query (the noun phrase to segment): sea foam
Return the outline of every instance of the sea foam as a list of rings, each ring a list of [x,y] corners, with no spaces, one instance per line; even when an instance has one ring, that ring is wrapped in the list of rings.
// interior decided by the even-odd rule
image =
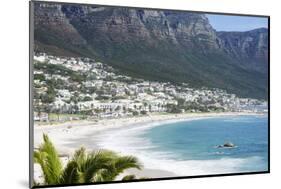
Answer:
[[[176,175],[181,176],[203,175],[214,174],[221,174],[243,172],[248,169],[241,169],[249,166],[250,165],[257,165],[261,164],[262,158],[257,156],[255,156],[244,158],[227,158],[204,160],[187,160],[176,158],[176,155],[172,152],[163,151],[159,150],[157,146],[152,144],[149,139],[142,136],[151,128],[170,123],[174,123],[176,121],[167,121],[165,122],[159,122],[141,125],[137,125],[133,127],[120,129],[116,129],[109,131],[107,131],[99,135],[97,139],[100,148],[109,149],[116,151],[122,154],[131,155],[137,156],[143,164],[145,168],[154,169],[164,170],[172,172]],[[180,121],[186,121],[185,119]]]

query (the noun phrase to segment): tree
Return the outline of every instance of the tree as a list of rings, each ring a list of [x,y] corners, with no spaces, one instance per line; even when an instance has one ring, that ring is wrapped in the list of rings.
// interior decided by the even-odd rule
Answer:
[[[139,112],[143,115],[146,115],[147,113],[147,111],[143,110]]]
[[[115,109],[115,111],[117,111],[121,110],[121,106],[117,106]]]
[[[42,103],[44,103],[49,104],[54,102],[55,101],[56,93],[54,89],[55,88],[49,87],[48,88],[46,92],[46,94],[42,95],[41,98]]]
[[[36,111],[39,118],[39,121],[41,121],[42,106],[42,102],[41,104],[40,99],[36,98],[38,99],[35,98],[34,103],[34,110]]]
[[[136,111],[133,111],[133,116],[138,116],[140,114]]]
[[[146,103],[145,101],[144,104],[145,110],[148,105],[147,101]]]
[[[153,111],[152,110],[152,107],[150,103],[149,105],[149,112]]]
[[[87,96],[86,95],[83,99],[83,101],[92,101],[93,99],[91,97]]]
[[[176,105],[172,104],[167,104],[167,112],[172,113],[181,113],[181,109]]]
[[[118,175],[124,172],[124,170],[131,168],[141,169],[142,165],[141,165],[136,157],[130,156],[121,156],[113,151],[105,150],[100,150],[87,153],[83,147],[75,151],[74,155],[67,163],[64,168],[60,159],[57,151],[52,143],[46,134],[43,134],[43,138],[44,142],[40,145],[39,149],[34,152],[34,161],[40,165],[43,173],[45,185],[58,184],[69,184],[88,183],[106,181],[112,181],[116,179]],[[132,179],[136,179],[133,175],[123,177],[124,180]]]
[[[34,74],[34,80],[36,80],[45,81],[46,79],[44,74]]]
[[[38,150],[34,152],[34,162],[40,164],[43,174],[44,178],[46,184],[56,184],[60,183],[60,179],[62,170],[62,163],[60,160],[57,152],[51,141],[49,140],[48,136],[44,134],[43,137],[44,143],[40,146]]]
[[[57,121],[60,121],[60,114],[61,108],[61,104],[58,104],[58,108],[56,110],[57,117]]]
[[[124,105],[123,107],[123,112],[126,113],[127,111],[127,109]]]

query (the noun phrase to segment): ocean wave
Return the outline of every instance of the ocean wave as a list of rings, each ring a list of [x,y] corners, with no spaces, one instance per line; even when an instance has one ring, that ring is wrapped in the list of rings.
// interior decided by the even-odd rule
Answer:
[[[98,136],[98,144],[100,148],[109,149],[116,151],[122,154],[130,155],[134,155],[138,157],[141,162],[143,163],[145,168],[165,170],[174,173],[179,176],[205,175],[212,174],[219,174],[232,173],[254,171],[262,171],[263,167],[257,166],[262,164],[263,159],[259,156],[255,156],[244,158],[227,158],[223,157],[219,159],[201,160],[188,160],[180,159],[175,153],[171,152],[164,151],[160,151],[157,145],[153,145],[149,139],[144,137],[145,132],[151,128],[162,124],[158,123],[153,123],[140,126],[130,128],[108,131]]]
[[[249,123],[256,122],[254,123],[260,122],[264,122],[264,120],[260,120],[259,118],[267,118],[267,116],[261,115],[252,115],[248,116],[238,116],[228,117],[228,118],[221,121],[225,122],[235,122],[239,121],[241,123]]]

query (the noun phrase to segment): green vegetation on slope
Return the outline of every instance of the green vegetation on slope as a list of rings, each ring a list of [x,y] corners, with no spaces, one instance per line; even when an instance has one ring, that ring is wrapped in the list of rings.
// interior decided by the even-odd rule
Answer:
[[[254,65],[249,66],[247,59],[238,59],[226,53],[224,48],[218,49],[214,46],[216,38],[212,37],[212,30],[205,27],[208,23],[204,21],[203,15],[194,15],[190,17],[185,17],[192,13],[178,15],[174,14],[173,21],[169,29],[176,35],[178,30],[171,30],[179,27],[177,22],[181,23],[187,28],[193,28],[194,30],[185,30],[187,33],[177,36],[176,42],[171,41],[171,35],[162,33],[167,32],[168,23],[163,20],[171,19],[171,17],[150,18],[146,21],[138,14],[133,17],[128,9],[124,8],[117,9],[107,8],[102,11],[88,12],[83,12],[82,7],[65,6],[58,11],[66,15],[66,22],[71,24],[84,41],[79,41],[79,43],[75,43],[69,39],[72,34],[51,25],[40,24],[35,26],[35,36],[36,50],[58,55],[62,54],[89,57],[99,60],[118,68],[122,73],[146,79],[172,82],[177,83],[187,82],[194,87],[208,87],[225,89],[230,93],[234,93],[241,97],[246,97],[262,99],[267,99],[268,90],[267,81],[268,74],[266,70],[262,73],[253,68]],[[192,24],[196,24],[200,28],[194,29]],[[142,32],[148,34],[143,36]]]

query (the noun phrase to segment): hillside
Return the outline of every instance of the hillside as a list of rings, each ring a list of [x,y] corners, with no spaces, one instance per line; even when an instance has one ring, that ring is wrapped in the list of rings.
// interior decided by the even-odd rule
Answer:
[[[170,81],[176,83],[188,82],[192,87],[208,87],[225,89],[229,92],[244,97],[267,99],[268,51],[268,33],[267,29],[259,29],[246,32],[217,32],[213,29],[205,15],[196,13],[121,8],[101,7],[60,4],[35,3],[35,50],[61,56],[82,56],[94,58],[110,65],[129,75],[151,80]]]

